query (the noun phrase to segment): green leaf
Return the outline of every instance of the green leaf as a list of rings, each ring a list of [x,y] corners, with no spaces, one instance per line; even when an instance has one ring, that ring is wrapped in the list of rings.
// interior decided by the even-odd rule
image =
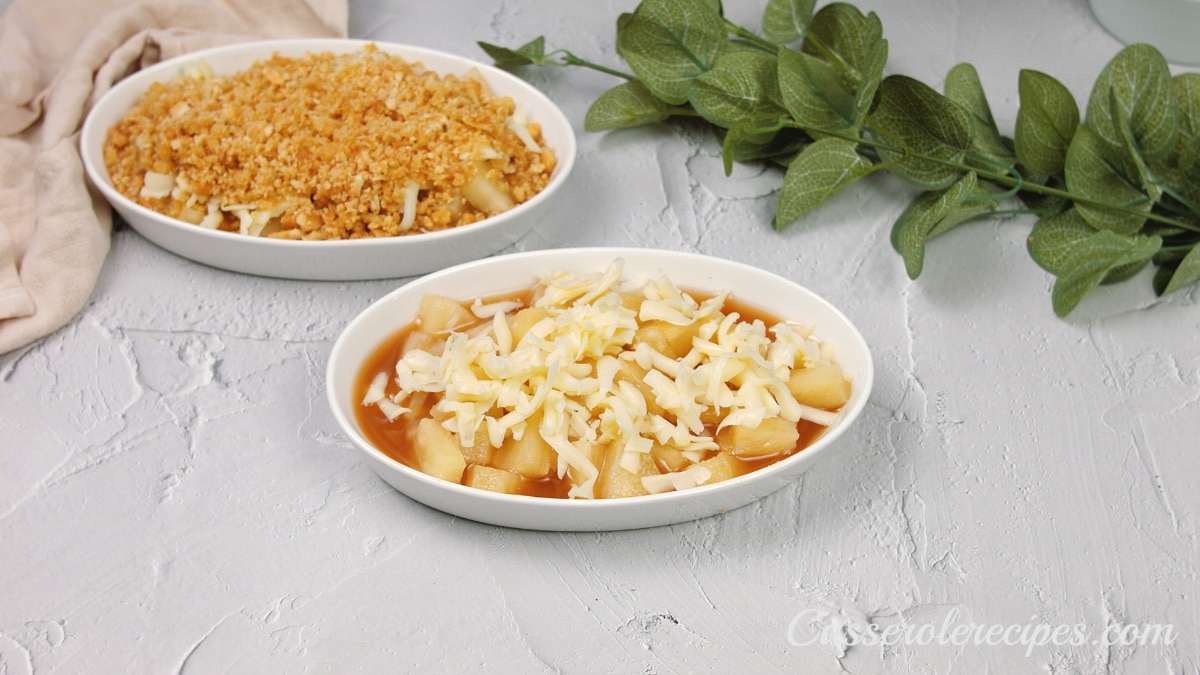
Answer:
[[[972,122],[972,148],[975,153],[989,160],[994,164],[983,163],[984,168],[995,169],[994,163],[1010,168],[1015,163],[1016,159],[1009,142],[998,129],[976,69],[970,63],[959,63],[948,72],[945,84],[945,95],[969,114]]]
[[[1179,124],[1177,141],[1172,153],[1166,161],[1170,169],[1162,171],[1164,178],[1173,189],[1190,203],[1190,208],[1195,216],[1200,216],[1200,181],[1195,178],[1200,172],[1200,73],[1184,73],[1171,78],[1179,113]]]
[[[870,112],[875,106],[877,94],[882,81],[882,74],[888,58],[888,44],[886,40],[881,39],[872,45],[870,53],[866,55],[865,60],[861,65],[859,84],[855,102],[855,106],[857,113],[853,128],[862,129]]]
[[[1056,314],[1061,317],[1069,314],[1081,300],[1104,280],[1112,270],[1129,264],[1132,259],[1147,258],[1162,244],[1157,237],[1149,238],[1128,236],[1106,231],[1098,231],[1092,238],[1080,245],[1077,252],[1076,265],[1057,278],[1052,291],[1052,305]]]
[[[825,135],[817,130],[834,131],[850,130],[853,135],[858,135],[858,129],[855,125],[857,117],[855,94],[845,83],[831,65],[809,54],[785,48],[780,50],[778,57],[778,77],[783,103],[797,124],[817,137]]]
[[[1153,255],[1152,262],[1157,265],[1168,265],[1173,267],[1181,262],[1190,249],[1187,251],[1176,248],[1164,248]]]
[[[751,136],[756,135],[759,130],[748,120],[741,120],[728,129],[722,141],[722,154],[724,171],[726,176],[731,175],[736,153],[738,149],[752,144],[749,140]]]
[[[769,0],[765,9],[761,24],[764,37],[768,40],[777,44],[784,44],[802,40],[808,32],[808,26],[813,14],[816,0]]]
[[[1045,195],[1026,190],[1022,190],[1018,194],[1019,199],[1024,206],[1030,210],[1042,214],[1047,214],[1060,211],[1071,207],[1072,202],[1064,197],[1056,195]]]
[[[1162,179],[1150,165],[1147,159],[1140,151],[1130,129],[1126,127],[1121,131],[1125,136],[1125,142],[1124,146],[1127,152],[1126,157],[1134,168],[1138,182],[1142,190],[1151,202],[1158,202],[1163,194],[1163,184]]]
[[[1190,72],[1178,75],[1172,78],[1172,88],[1176,101],[1179,121],[1176,148],[1179,154],[1191,157],[1191,162],[1200,163],[1200,73]]]
[[[737,161],[745,161],[749,158],[764,159],[776,157],[782,152],[787,152],[787,146],[775,143],[778,133],[787,126],[787,119],[778,118],[773,122],[763,124],[751,118],[737,121],[726,133],[722,141],[722,153],[725,173],[728,177],[732,173],[733,163]],[[794,146],[792,152],[798,150],[800,146]]]
[[[947,189],[939,192],[925,192],[913,200],[893,226],[891,240],[893,247],[903,258],[908,276],[915,280],[922,271],[927,241],[965,222],[994,212],[998,206],[997,196],[985,185],[979,185],[975,172],[969,172],[959,181]]]
[[[1032,259],[1043,269],[1052,274],[1057,275],[1067,270],[1070,265],[1070,257],[1067,255],[1076,244],[1097,231],[1074,210],[1068,210],[1040,219],[1035,225],[1033,230],[1027,240],[1027,247]]]
[[[969,114],[956,104],[921,82],[905,76],[892,75],[880,84],[878,105],[871,117],[872,130],[884,145],[879,147],[880,158],[889,163],[893,174],[909,183],[926,190],[942,190],[957,182],[963,173],[961,167],[967,151],[971,146],[971,120]]]
[[[802,52],[828,64],[837,75],[842,87],[854,95],[852,129],[862,130],[867,116],[873,107],[888,55],[888,45],[882,34],[882,24],[875,13],[864,15],[854,6],[846,3],[836,2],[824,7],[815,14],[810,24],[809,34],[802,46]]]
[[[756,50],[731,50],[720,56],[709,70],[692,80],[686,88],[688,100],[704,119],[721,128],[730,128],[740,120],[771,121],[787,115],[782,105],[777,72],[777,62],[775,56]]]
[[[508,48],[484,42],[477,42],[478,46],[493,59],[496,66],[503,68],[510,68],[528,65],[540,65],[545,62],[544,37],[540,36],[515,50]]]
[[[1137,184],[1151,201],[1157,201],[1162,195],[1163,181],[1150,163],[1167,157],[1174,147],[1178,132],[1178,107],[1169,69],[1165,60],[1155,48],[1142,44],[1125,48],[1107,65],[1098,78],[1089,99],[1087,124],[1107,143],[1124,149],[1127,161],[1121,170],[1136,178]]]
[[[1119,233],[1130,234],[1140,230],[1154,203],[1141,189],[1138,170],[1124,148],[1111,145],[1090,128],[1090,123],[1079,126],[1068,149],[1065,167],[1066,182],[1069,190],[1083,199],[1076,199],[1076,208],[1081,216],[1094,227]],[[1131,212],[1117,211],[1093,204],[1087,200],[1130,208]]]
[[[1191,235],[1195,237],[1195,232],[1200,231],[1200,219],[1188,217],[1182,214],[1170,214],[1173,219],[1183,223],[1190,224],[1190,228],[1163,223],[1149,219],[1138,232],[1147,235],[1156,235],[1165,238]]]
[[[957,103],[974,116],[986,127],[994,131],[997,127],[976,69],[969,63],[959,63],[952,67],[947,74],[944,86],[945,94],[949,99]]]
[[[1110,285],[1126,281],[1134,277],[1147,267],[1151,261],[1150,259],[1144,259],[1122,265],[1109,270],[1101,281],[1099,285]]]
[[[808,36],[803,45],[803,51],[833,64],[848,82],[857,88],[873,80],[872,71],[878,64],[878,54],[881,43],[885,44],[882,35],[882,24],[876,14],[863,15],[859,9],[849,3],[835,2],[822,8],[814,15],[809,27]]]
[[[1200,281],[1200,245],[1194,245],[1173,270],[1161,290],[1156,289],[1159,295],[1163,295]]]
[[[1169,283],[1176,269],[1175,264],[1161,266],[1156,270],[1152,280],[1152,286],[1156,294],[1160,296],[1165,294],[1165,290]]]
[[[1178,110],[1167,62],[1155,48],[1144,44],[1135,44],[1121,50],[1103,69],[1094,86],[1088,102],[1086,123],[1110,145],[1124,146],[1131,135],[1135,143],[1137,153],[1148,158],[1161,157],[1171,150],[1178,131]]]
[[[1080,122],[1080,114],[1077,103],[1067,87],[1052,77],[1033,70],[1021,70],[1018,86],[1020,104],[1015,125],[1015,149],[1020,162],[1035,172],[1049,176],[1062,174],[1066,162],[1067,150]]]
[[[632,22],[634,14],[631,12],[624,12],[619,14],[616,23],[617,28],[616,33],[616,37],[618,41],[621,39],[621,33],[625,30],[631,20]]]
[[[1095,229],[1074,210],[1041,219],[1035,226],[1028,240],[1028,251],[1037,264],[1057,277],[1052,292],[1052,304],[1055,312],[1059,317],[1068,315],[1085,296],[1104,281],[1114,270],[1149,261],[1161,247],[1162,241],[1159,237],[1117,233],[1112,231]]]
[[[871,172],[874,164],[857,153],[855,142],[827,137],[808,145],[789,165],[783,181],[775,218],[775,229],[782,229],[816,208],[838,192]]]
[[[656,97],[639,81],[630,81],[618,85],[605,92],[592,103],[585,116],[584,127],[587,132],[627,128],[660,122],[670,117],[672,108]]]
[[[701,0],[644,0],[631,15],[624,16],[618,23],[616,46],[618,52],[638,77],[653,94],[671,105],[681,105],[686,102],[690,81],[709,71],[719,56],[730,48],[718,3]]]
[[[811,139],[802,133],[786,128],[775,134],[769,140],[757,142],[751,139],[758,138],[763,128],[747,126],[742,130],[736,125],[728,131],[722,145],[723,158],[726,162],[726,176],[732,172],[732,162],[746,162],[758,160],[767,160],[788,166],[792,159],[805,147],[811,143]]]

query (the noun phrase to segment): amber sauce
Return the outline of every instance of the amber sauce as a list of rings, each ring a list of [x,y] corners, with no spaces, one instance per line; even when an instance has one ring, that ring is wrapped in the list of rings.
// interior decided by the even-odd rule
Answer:
[[[360,405],[372,381],[379,372],[386,372],[391,376],[404,352],[404,346],[410,334],[421,327],[414,321],[391,335],[368,356],[357,375],[353,392],[357,420],[367,439],[388,456],[414,469],[418,468],[412,441],[417,421],[428,414],[435,401],[434,396],[426,396],[423,404],[405,403],[415,412],[390,421],[376,405]],[[733,459],[737,475],[743,475],[770,465],[795,454],[815,442],[828,428],[806,420],[800,420],[797,425],[799,440],[793,451],[751,460]],[[566,498],[572,485],[566,477],[560,479],[553,473],[546,479],[521,478],[520,494],[537,497]],[[760,320],[768,327],[783,322],[780,318],[759,308],[729,297],[721,307],[724,314],[737,313],[740,321],[749,322]],[[529,306],[532,296],[532,288],[512,293],[482,297],[483,304],[501,301],[517,301]],[[714,294],[681,289],[701,304]],[[389,381],[388,396],[396,392],[395,384]],[[475,301],[464,302],[468,306]]]

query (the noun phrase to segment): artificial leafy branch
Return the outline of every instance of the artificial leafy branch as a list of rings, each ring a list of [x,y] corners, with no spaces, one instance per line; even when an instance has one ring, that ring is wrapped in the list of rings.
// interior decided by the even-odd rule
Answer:
[[[501,68],[527,65],[587,67],[624,80],[600,96],[586,112],[585,130],[604,131],[657,123],[679,116],[701,117],[719,131],[727,175],[735,162],[770,161],[786,167],[773,223],[778,230],[800,221],[835,194],[874,171],[886,170],[920,191],[893,226],[891,240],[912,279],[921,274],[927,241],[961,224],[997,214],[1014,198],[1038,218],[1028,239],[1028,251],[1037,264],[1056,277],[1051,301],[1056,314],[1065,316],[1098,285],[1124,281],[1155,264],[1154,289],[1160,296],[1200,280],[1200,73],[1171,75],[1162,54],[1146,44],[1121,50],[1098,75],[1083,116],[1070,90],[1050,76],[1030,69],[1019,72],[1020,105],[1012,138],[999,131],[975,68],[959,63],[947,75],[942,92],[904,75],[883,76],[889,49],[879,17],[842,2],[815,9],[815,0],[768,0],[758,35],[725,19],[719,0],[647,0],[617,19],[616,48],[633,73],[619,72],[562,50],[547,53],[541,37],[515,49],[479,43]]]

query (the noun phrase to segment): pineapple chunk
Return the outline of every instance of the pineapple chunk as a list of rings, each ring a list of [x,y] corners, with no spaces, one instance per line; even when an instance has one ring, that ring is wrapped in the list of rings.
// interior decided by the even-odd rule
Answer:
[[[797,401],[805,405],[826,410],[836,410],[845,405],[851,395],[851,385],[837,364],[818,364],[808,368],[792,370],[787,386]]]
[[[493,452],[491,465],[496,468],[513,471],[533,480],[547,477],[556,465],[556,455],[553,449],[542,437],[538,430],[541,420],[541,414],[536,414],[528,419],[526,429],[520,441],[508,436],[502,445]]]
[[[522,480],[520,475],[512,472],[478,464],[472,464],[467,468],[464,483],[468,486],[506,494],[520,494]]]
[[[624,292],[620,294],[621,304],[624,308],[631,310],[635,312],[639,311],[641,306],[645,299],[644,293],[640,291],[632,291],[628,292]]]
[[[435,344],[438,342],[438,338],[427,332],[413,329],[405,338],[401,352],[406,353],[416,350],[420,350],[433,353]]]
[[[678,359],[684,357],[691,351],[693,339],[698,333],[700,327],[699,323],[694,323],[684,326],[677,325],[659,320],[652,320],[642,323],[636,332],[635,341],[644,342],[660,353],[673,359]]]
[[[701,423],[707,427],[717,427],[728,413],[728,410],[709,405],[705,407],[699,414]]]
[[[472,206],[486,214],[493,215],[509,210],[516,204],[503,186],[490,180],[486,166],[479,162],[475,175],[461,187],[462,194]]]
[[[419,470],[432,476],[455,483],[461,482],[466,463],[457,438],[431,418],[424,418],[419,422],[413,443]]]
[[[641,482],[642,477],[659,473],[652,456],[648,454],[640,455],[640,467],[636,473],[628,471],[620,464],[624,451],[619,444],[610,444],[606,453],[605,460],[596,484],[595,494],[597,498],[612,498],[637,496],[650,494]]]
[[[417,314],[417,323],[422,331],[435,334],[447,332],[477,322],[476,318],[469,310],[456,300],[438,294],[430,293],[423,296]]]
[[[764,419],[757,427],[732,426],[723,428],[718,432],[716,440],[722,451],[727,452],[739,458],[760,458],[787,452],[795,448],[799,440],[798,424],[776,417]]]
[[[693,463],[685,457],[680,449],[674,446],[654,443],[651,449],[650,454],[661,468],[666,472],[676,472],[681,471]]]
[[[490,465],[494,450],[490,444],[489,436],[487,432],[486,425],[481,424],[474,435],[474,441],[472,446],[460,448],[465,460],[469,464],[473,464]]]
[[[711,477],[703,484],[708,485],[734,478],[744,473],[743,462],[729,453],[722,451],[710,458],[699,463],[699,466],[703,466],[711,472]]]
[[[543,307],[530,307],[517,311],[509,320],[509,328],[512,335],[512,341],[514,345],[519,344],[524,335],[537,323],[543,319],[550,316],[549,310]]]

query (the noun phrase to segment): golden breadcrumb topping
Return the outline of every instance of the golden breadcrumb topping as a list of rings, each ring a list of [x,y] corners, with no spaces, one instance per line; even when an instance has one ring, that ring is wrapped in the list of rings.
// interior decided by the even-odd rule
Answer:
[[[351,54],[313,53],[298,57],[273,56],[234,76],[215,76],[205,64],[189,68],[169,82],[153,84],[126,117],[108,132],[103,155],[115,189],[144,206],[195,225],[252,235],[289,239],[328,240],[389,236],[441,230],[473,223],[529,200],[546,186],[557,161],[553,149],[543,145],[539,124],[527,122],[511,98],[494,96],[478,75],[442,76],[371,46]]]

